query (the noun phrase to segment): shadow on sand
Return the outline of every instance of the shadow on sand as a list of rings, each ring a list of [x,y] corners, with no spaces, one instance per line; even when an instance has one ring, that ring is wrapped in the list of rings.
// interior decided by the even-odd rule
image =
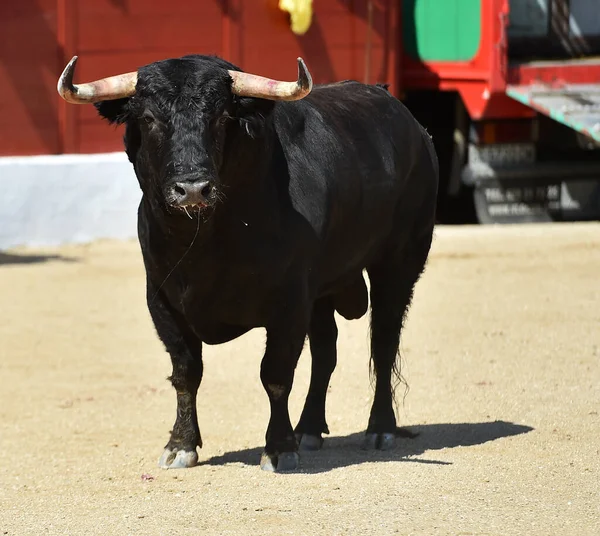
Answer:
[[[417,458],[427,452],[448,448],[472,446],[507,437],[523,434],[532,431],[532,427],[501,421],[492,422],[449,424],[434,424],[411,426],[408,433],[403,429],[399,429],[399,436],[393,449],[386,451],[362,450],[363,433],[355,433],[345,436],[326,437],[324,446],[321,451],[301,453],[300,473],[319,473],[338,468],[372,462],[398,461],[442,465],[451,465],[451,462]],[[199,465],[222,465],[230,463],[241,463],[247,465],[258,466],[263,447],[256,447],[227,453],[199,462]],[[410,434],[419,434],[413,438],[405,437]]]
[[[62,255],[39,255],[11,253],[0,251],[0,266],[4,265],[27,264],[34,264],[57,260],[65,262],[75,262],[76,259],[60,256]]]

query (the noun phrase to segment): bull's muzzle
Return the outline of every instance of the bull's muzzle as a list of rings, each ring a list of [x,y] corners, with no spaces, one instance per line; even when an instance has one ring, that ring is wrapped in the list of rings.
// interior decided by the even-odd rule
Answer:
[[[212,204],[213,187],[210,181],[204,180],[199,180],[195,181],[178,181],[169,187],[167,197],[170,205],[178,208],[195,207],[204,207]]]

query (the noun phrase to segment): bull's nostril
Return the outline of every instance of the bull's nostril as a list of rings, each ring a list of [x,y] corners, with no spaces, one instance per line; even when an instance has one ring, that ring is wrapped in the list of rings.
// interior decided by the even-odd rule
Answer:
[[[187,192],[186,191],[183,187],[179,185],[175,185],[173,188],[174,193],[178,195],[179,196],[185,196]]]
[[[188,205],[204,205],[208,203],[209,196],[212,194],[213,188],[209,181],[179,181],[171,185],[171,198],[172,202],[179,206]]]
[[[203,187],[200,193],[205,198],[209,198],[207,197],[211,194],[212,188],[213,187],[209,184],[208,184],[207,185]]]

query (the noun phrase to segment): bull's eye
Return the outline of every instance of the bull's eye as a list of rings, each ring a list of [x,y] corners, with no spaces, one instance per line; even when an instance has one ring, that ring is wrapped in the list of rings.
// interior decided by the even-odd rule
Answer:
[[[221,127],[225,126],[227,123],[231,118],[228,114],[225,114],[218,118],[217,123],[218,126]]]
[[[151,125],[155,120],[154,116],[148,113],[145,113],[142,117],[142,119],[146,124]]]

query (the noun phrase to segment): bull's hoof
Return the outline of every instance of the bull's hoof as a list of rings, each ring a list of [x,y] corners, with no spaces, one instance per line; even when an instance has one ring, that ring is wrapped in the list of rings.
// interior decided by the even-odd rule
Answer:
[[[299,465],[299,456],[297,452],[285,452],[278,455],[270,455],[263,451],[261,458],[260,466],[262,470],[272,472],[280,472],[293,471],[297,469]]]
[[[302,434],[296,434],[296,439],[299,446],[299,450],[304,451],[315,451],[320,450],[323,445],[324,441],[320,435]]]
[[[181,450],[177,451],[166,448],[159,460],[158,466],[163,469],[174,469],[195,467],[198,461],[198,456],[196,451],[189,451]]]
[[[393,448],[395,444],[395,433],[367,433],[363,443],[363,449],[368,450],[388,450]]]

